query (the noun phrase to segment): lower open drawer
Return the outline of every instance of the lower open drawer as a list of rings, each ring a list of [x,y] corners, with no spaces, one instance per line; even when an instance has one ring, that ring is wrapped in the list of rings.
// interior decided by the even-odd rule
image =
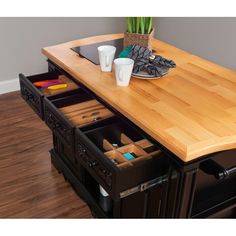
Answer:
[[[129,125],[118,118],[112,122],[108,122],[102,126],[87,130],[76,129],[76,157],[93,177],[100,183],[111,197],[116,198],[123,198],[138,191],[142,191],[161,182],[166,181],[166,175],[168,171],[166,159],[162,152],[154,145],[145,138]]]

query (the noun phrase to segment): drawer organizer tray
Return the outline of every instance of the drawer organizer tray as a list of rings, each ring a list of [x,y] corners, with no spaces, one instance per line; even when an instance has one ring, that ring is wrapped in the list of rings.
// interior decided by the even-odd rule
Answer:
[[[44,96],[49,97],[57,94],[61,94],[70,91],[77,89],[78,89],[78,85],[74,83],[74,82],[64,75],[62,75],[58,72],[54,71],[55,72],[51,72],[29,76],[26,77],[25,75],[21,74],[19,76],[21,91],[22,98],[29,104],[32,108],[40,117],[40,118],[44,119],[43,100]],[[47,80],[54,80],[57,79],[61,81],[62,82],[67,84],[67,88],[64,88],[56,90],[50,90],[46,88],[41,88],[34,85],[35,81],[36,82]]]
[[[155,156],[161,153],[161,151],[155,148],[148,140],[144,139],[137,142],[134,142],[128,138],[125,134],[121,133],[121,140],[122,138],[130,141],[124,146],[119,148],[114,147],[110,142],[105,139],[104,139],[103,143],[104,149],[107,149],[107,152],[103,153],[119,168],[125,168],[125,167],[134,165],[136,161],[142,161]],[[148,149],[153,151],[146,152],[145,150],[149,150]],[[125,154],[128,154],[128,158],[127,158]],[[131,157],[131,161],[130,159],[129,157]]]
[[[90,124],[93,122],[111,117],[114,115],[100,103],[97,100],[93,99],[92,100],[86,101],[72,105],[60,108],[59,109],[76,127],[80,127],[84,125]]]

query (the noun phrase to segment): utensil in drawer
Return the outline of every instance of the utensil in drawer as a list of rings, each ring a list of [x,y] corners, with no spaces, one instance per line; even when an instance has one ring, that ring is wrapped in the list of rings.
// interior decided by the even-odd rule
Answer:
[[[116,148],[119,148],[119,145],[115,143],[112,143],[111,145]]]
[[[53,85],[48,87],[49,90],[55,90],[60,89],[67,88],[67,84],[60,84],[56,85]]]
[[[74,124],[78,127],[80,127],[82,125],[86,125],[90,123],[92,123],[99,120],[104,118],[105,117],[97,116],[90,116],[85,118],[79,117],[78,117],[74,119],[72,119],[74,118],[70,119],[73,123]]]
[[[93,116],[99,115],[101,113],[98,111],[96,112],[92,112],[92,113],[88,115],[84,115],[83,114],[82,119],[87,118]]]
[[[111,159],[112,162],[116,165],[120,164],[119,163],[116,159]]]
[[[99,108],[99,112],[98,110],[87,112],[88,113],[79,114],[76,116],[68,116],[69,120],[75,125],[78,127],[82,126],[80,125],[85,125],[91,123],[92,123],[99,120],[108,118],[114,115],[108,110],[104,107],[100,109]]]
[[[47,80],[35,82],[32,84],[38,87],[42,87],[44,85],[48,83],[55,83],[62,82],[60,80],[56,79],[52,80]]]
[[[127,152],[123,154],[124,158],[128,159],[126,160],[131,160],[135,159],[136,154],[134,157],[134,153]]]
[[[97,121],[103,118],[101,117],[95,117],[93,120],[93,121]]]
[[[42,88],[47,88],[51,86],[62,84],[64,84],[64,82],[59,82],[61,81],[57,82],[52,82],[46,83],[40,86]]]

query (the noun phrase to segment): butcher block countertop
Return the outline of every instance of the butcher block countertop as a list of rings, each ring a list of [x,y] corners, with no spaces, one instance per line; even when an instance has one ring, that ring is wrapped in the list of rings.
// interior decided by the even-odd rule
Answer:
[[[187,162],[207,154],[229,149],[236,148],[236,72],[230,70],[156,39],[153,40],[152,45],[156,53],[166,58],[174,60],[177,64],[176,68],[170,70],[169,74],[157,80],[144,80],[132,78],[129,87],[117,87],[115,81],[114,72],[101,72],[100,67],[81,57],[69,48],[82,45],[122,38],[124,34],[112,34],[99,36],[76,40],[42,49],[43,54],[70,74],[77,80],[83,84],[142,129],[156,140],[178,156],[182,161]]]

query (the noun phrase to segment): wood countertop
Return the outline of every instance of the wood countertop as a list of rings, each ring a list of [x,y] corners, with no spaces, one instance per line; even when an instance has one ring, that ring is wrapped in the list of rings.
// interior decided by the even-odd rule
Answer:
[[[42,49],[43,54],[66,71],[137,125],[185,162],[190,161],[204,155],[219,151],[236,148],[236,72],[220,66],[161,41],[154,39],[152,43],[153,47],[160,56],[174,60],[177,64],[176,68],[170,70],[169,74],[157,80],[143,80],[132,78],[129,87],[120,87],[116,86],[115,78],[113,72],[101,72],[100,67],[79,56],[69,48],[82,45],[122,38],[124,34],[115,34],[113,35],[105,35],[76,40]]]

